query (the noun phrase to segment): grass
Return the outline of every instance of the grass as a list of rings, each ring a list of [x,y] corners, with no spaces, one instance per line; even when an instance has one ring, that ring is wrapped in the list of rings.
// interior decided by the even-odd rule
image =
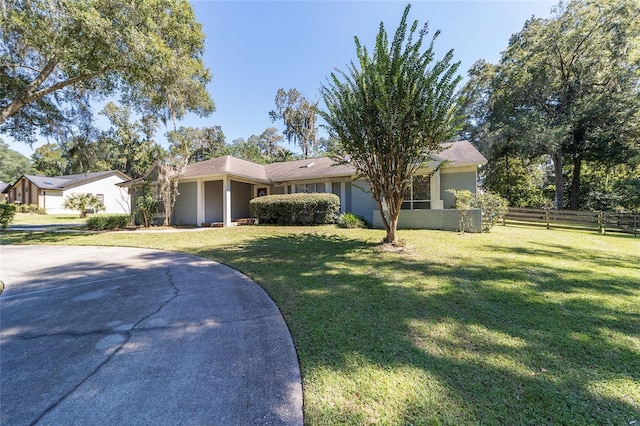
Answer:
[[[84,225],[86,222],[86,218],[80,218],[78,214],[49,214],[43,215],[32,213],[16,213],[15,217],[11,225]]]
[[[306,424],[514,424],[596,424],[627,425],[640,418],[640,239],[625,235],[600,235],[586,232],[498,226],[488,234],[464,234],[434,231],[400,231],[407,247],[401,252],[380,249],[383,232],[376,230],[325,228],[242,227],[167,234],[122,232],[97,234],[2,233],[3,243],[136,246],[187,252],[225,263],[249,275],[267,290],[285,316],[298,351],[303,377]]]

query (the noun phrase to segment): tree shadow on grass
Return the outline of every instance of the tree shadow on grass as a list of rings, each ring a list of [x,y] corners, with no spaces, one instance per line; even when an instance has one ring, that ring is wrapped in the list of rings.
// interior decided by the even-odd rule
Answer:
[[[596,270],[589,275],[578,265],[585,260],[597,265],[604,260],[592,257],[589,250],[567,248],[493,247],[492,264],[451,264],[417,261],[401,254],[379,252],[373,243],[333,235],[303,234],[255,238],[223,252],[206,250],[200,253],[235,267],[257,280],[277,303],[289,323],[298,351],[304,376],[317,378],[320,370],[329,369],[356,387],[342,406],[307,399],[306,414],[309,423],[341,420],[348,423],[380,422],[384,423],[585,424],[621,424],[638,418],[640,408],[637,386],[640,381],[640,354],[637,346],[640,318],[637,308],[639,281]],[[418,373],[405,396],[395,396],[368,402],[356,391],[361,379],[357,374],[367,366],[383,375],[409,368]],[[553,269],[552,260],[560,251],[576,268]],[[516,254],[526,259],[531,256],[551,260],[518,265],[508,257]],[[618,269],[636,268],[631,258],[608,259]],[[578,290],[589,293],[584,297],[558,299],[553,293]],[[377,417],[366,404],[377,406],[393,418]],[[442,392],[437,403],[427,394],[432,387]],[[629,304],[617,304],[606,298],[611,297],[629,298]],[[306,382],[307,392],[318,385]]]
[[[57,244],[69,241],[75,237],[82,235],[87,235],[86,232],[77,232],[71,231],[59,232],[37,231],[0,231],[0,245],[27,244]]]

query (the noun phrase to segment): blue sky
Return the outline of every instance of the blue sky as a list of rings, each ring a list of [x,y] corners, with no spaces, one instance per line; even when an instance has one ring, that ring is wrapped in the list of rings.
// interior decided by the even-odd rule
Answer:
[[[335,67],[342,70],[355,56],[354,36],[358,37],[363,45],[372,48],[381,20],[392,38],[407,2],[401,1],[240,1],[192,0],[192,5],[207,37],[204,60],[214,77],[208,87],[216,106],[216,111],[209,117],[188,116],[179,125],[196,127],[221,126],[228,142],[261,133],[268,127],[282,128],[281,123],[271,123],[268,113],[274,106],[274,98],[278,88],[295,88],[311,100],[319,100],[319,89]],[[450,49],[454,49],[454,60],[462,62],[459,71],[463,77],[474,62],[480,59],[495,63],[507,45],[511,35],[521,30],[525,21],[532,16],[547,18],[556,1],[413,1],[409,21],[428,22],[431,34],[437,30],[442,31],[435,44],[439,59]],[[21,143],[15,143],[3,136],[12,148],[30,156],[33,149]],[[162,143],[166,128],[160,128],[158,140]]]

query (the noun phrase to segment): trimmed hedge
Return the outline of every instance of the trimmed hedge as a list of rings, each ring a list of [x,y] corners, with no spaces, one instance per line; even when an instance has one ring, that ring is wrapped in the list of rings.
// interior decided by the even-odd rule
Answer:
[[[259,224],[299,225],[332,224],[336,222],[339,216],[340,202],[339,197],[333,194],[323,193],[317,193],[305,194],[301,194],[273,195],[265,196],[252,199],[249,204],[251,216],[257,219]]]
[[[131,219],[129,215],[106,215],[94,216],[88,219],[86,223],[87,228],[91,230],[113,230],[125,228],[125,227],[130,225]]]

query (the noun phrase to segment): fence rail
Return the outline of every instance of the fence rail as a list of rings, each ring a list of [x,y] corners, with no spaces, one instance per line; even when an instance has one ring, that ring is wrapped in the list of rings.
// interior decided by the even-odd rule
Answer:
[[[503,217],[503,225],[516,222],[537,225],[544,225],[548,230],[552,227],[561,228],[569,228],[596,230],[601,233],[608,231],[640,234],[640,212],[620,213],[597,211],[579,211],[563,210],[541,209],[517,208],[509,208],[508,214]]]

